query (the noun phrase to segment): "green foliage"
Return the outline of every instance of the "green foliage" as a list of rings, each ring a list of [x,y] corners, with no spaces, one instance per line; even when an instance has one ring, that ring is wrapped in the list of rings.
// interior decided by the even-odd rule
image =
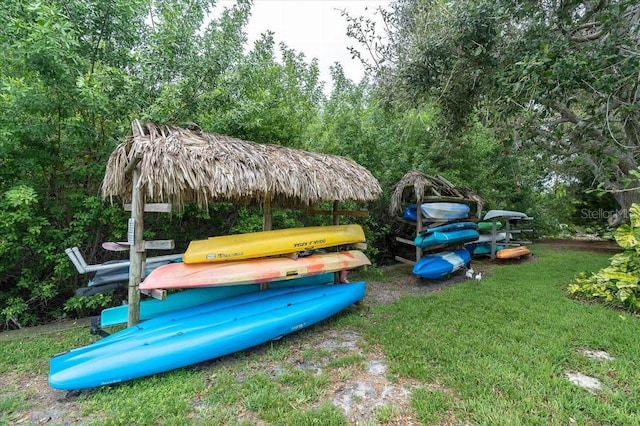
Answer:
[[[0,278],[0,314],[5,326],[19,326],[33,324],[41,313],[42,306],[56,295],[56,277],[51,267],[55,262],[55,246],[42,240],[42,236],[52,232],[48,220],[42,216],[38,209],[38,195],[34,189],[21,184],[4,193],[0,201]],[[47,276],[40,278],[41,271],[47,271]]]
[[[640,311],[640,204],[633,204],[630,210],[630,223],[619,226],[616,230],[614,236],[617,243],[624,249],[623,253],[616,254],[612,257],[610,266],[604,268],[596,272],[589,274],[582,273],[577,276],[574,283],[570,284],[567,289],[568,293],[574,297],[603,302],[618,307],[623,307],[635,312]]]
[[[64,310],[78,317],[86,317],[105,308],[110,306],[113,302],[113,298],[111,293],[101,293],[91,296],[73,296],[66,301],[64,305]]]
[[[640,111],[636,105],[638,65],[637,17],[638,3],[632,0],[594,2],[584,1],[567,2],[493,1],[459,0],[443,2],[399,0],[386,17],[389,44],[376,43],[377,37],[358,37],[363,48],[379,56],[372,66],[378,78],[376,82],[390,102],[401,104],[406,109],[435,104],[443,113],[438,123],[449,142],[467,132],[477,118],[495,133],[496,138],[512,156],[523,157],[536,164],[539,175],[547,177],[561,176],[570,177],[587,172],[606,188],[617,190],[625,185],[637,187],[637,178],[632,171],[638,167],[638,123]],[[638,191],[625,195],[615,194],[616,200],[624,211],[638,198]],[[356,34],[369,34],[371,29],[352,20]]]

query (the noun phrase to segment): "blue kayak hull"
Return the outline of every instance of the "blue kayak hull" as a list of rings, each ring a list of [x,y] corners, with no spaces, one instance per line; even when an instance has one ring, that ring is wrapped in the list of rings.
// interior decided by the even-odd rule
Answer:
[[[421,278],[432,279],[440,279],[468,265],[471,260],[471,254],[465,249],[458,249],[460,250],[442,252],[422,257],[416,263],[413,269],[413,273]]]
[[[260,284],[242,285],[197,288],[189,289],[168,295],[164,300],[152,299],[140,302],[139,320],[144,321],[168,313],[202,304],[259,291]],[[269,288],[274,288],[330,284],[334,283],[335,279],[334,273],[323,273],[282,281],[276,281],[269,283]],[[128,305],[124,305],[105,309],[101,312],[100,321],[101,327],[105,327],[127,323],[128,319]]]
[[[461,229],[457,230],[453,230],[444,232],[432,232],[425,234],[419,235],[414,239],[414,243],[421,248],[426,248],[437,245],[446,244],[452,244],[468,242],[477,240],[479,237],[479,233],[474,229]]]
[[[314,324],[340,312],[364,297],[366,285],[363,281],[354,283],[290,288],[271,289],[196,306],[160,316],[113,334],[90,345],[54,356],[50,361],[49,383],[51,387],[64,390],[75,390],[113,384],[172,370],[234,353],[278,338]]]
[[[427,234],[435,232],[446,232],[458,230],[468,229],[477,230],[478,228],[478,224],[474,222],[464,221],[459,222],[454,222],[427,228],[423,230],[420,234]]]

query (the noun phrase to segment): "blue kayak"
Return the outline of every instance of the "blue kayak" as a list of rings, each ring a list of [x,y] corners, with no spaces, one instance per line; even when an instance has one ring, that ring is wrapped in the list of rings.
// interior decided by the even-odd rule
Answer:
[[[168,313],[182,309],[214,301],[249,293],[260,291],[260,284],[240,285],[196,288],[184,290],[176,293],[170,294],[163,300],[151,299],[140,302],[139,320],[144,321]],[[335,282],[335,273],[323,273],[282,281],[274,281],[269,283],[269,288],[274,288],[330,284]],[[102,310],[100,318],[100,326],[105,327],[127,323],[128,319],[128,304]]]
[[[478,224],[474,222],[464,221],[462,222],[456,222],[448,223],[441,225],[433,227],[427,228],[420,232],[420,234],[426,234],[434,232],[444,232],[465,229],[471,229],[475,230],[478,229]]]
[[[49,383],[51,387],[64,390],[75,390],[113,384],[168,371],[231,354],[276,339],[314,324],[340,312],[364,297],[366,285],[363,281],[356,283],[273,289],[248,294],[200,305],[157,317],[113,334],[90,345],[53,356],[50,360]]]
[[[435,254],[425,256],[419,259],[414,266],[413,273],[421,278],[432,279],[440,279],[464,267],[470,263],[471,259],[470,253],[465,249],[458,249],[460,250],[442,252]]]
[[[477,240],[479,236],[478,232],[474,229],[460,229],[458,230],[454,230],[443,232],[432,232],[419,235],[414,239],[414,243],[421,248],[426,248],[437,245],[444,244],[454,244],[468,242]]]

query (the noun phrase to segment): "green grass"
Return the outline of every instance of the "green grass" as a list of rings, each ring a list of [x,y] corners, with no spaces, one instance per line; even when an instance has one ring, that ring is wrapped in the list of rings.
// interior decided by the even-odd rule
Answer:
[[[478,262],[479,269],[490,269],[482,282],[465,281],[439,292],[416,297],[407,296],[390,305],[361,306],[294,335],[224,359],[108,387],[83,392],[75,400],[87,424],[113,425],[192,424],[250,425],[258,423],[273,425],[345,425],[349,422],[340,409],[332,405],[329,395],[331,387],[367,369],[363,355],[346,351],[310,350],[299,347],[321,332],[331,330],[353,330],[365,337],[364,347],[383,352],[391,380],[418,383],[411,396],[412,415],[424,424],[629,424],[639,424],[636,417],[640,410],[640,373],[637,368],[640,357],[640,324],[635,316],[567,298],[563,290],[577,272],[595,270],[608,263],[608,255],[583,252],[561,252],[534,245],[535,261],[491,266]],[[50,355],[94,341],[85,328],[35,337],[3,340],[0,349],[0,373],[33,376],[46,375]],[[10,385],[0,398],[0,424],[15,421],[35,399],[17,385]],[[602,380],[603,390],[593,393],[573,385],[564,377],[565,371],[578,371]],[[373,425],[391,424],[402,413],[394,405],[384,404],[375,409]],[[612,361],[594,361],[579,354],[582,349],[604,350],[616,358]],[[371,280],[395,281],[402,274],[397,270]],[[279,366],[276,372],[265,368],[266,364]],[[312,367],[302,369],[296,363]]]
[[[568,424],[575,420],[579,424],[638,424],[637,415],[640,411],[640,404],[634,396],[640,393],[640,373],[636,368],[640,354],[639,323],[632,315],[568,299],[562,290],[578,271],[596,269],[607,264],[607,256],[583,252],[557,252],[536,246],[537,260],[521,264],[494,267],[488,277],[480,282],[469,281],[428,297],[405,297],[395,305],[376,306],[363,324],[368,339],[383,345],[392,374],[443,387],[447,392],[425,390],[415,393],[412,401],[420,419],[431,423],[452,413],[459,421],[483,424]],[[594,394],[572,385],[564,376],[565,371],[579,371],[603,381],[603,390]],[[581,355],[579,350],[588,348],[608,351],[617,360],[607,362],[595,361]]]

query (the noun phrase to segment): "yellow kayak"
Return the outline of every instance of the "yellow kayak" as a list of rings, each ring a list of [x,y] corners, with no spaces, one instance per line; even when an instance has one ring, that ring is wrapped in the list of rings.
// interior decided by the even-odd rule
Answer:
[[[349,224],[351,225],[339,225],[293,228],[232,235],[211,237],[205,240],[196,240],[191,242],[183,256],[183,262],[189,264],[248,259],[287,254],[310,250],[365,242],[365,235],[360,225]]]

